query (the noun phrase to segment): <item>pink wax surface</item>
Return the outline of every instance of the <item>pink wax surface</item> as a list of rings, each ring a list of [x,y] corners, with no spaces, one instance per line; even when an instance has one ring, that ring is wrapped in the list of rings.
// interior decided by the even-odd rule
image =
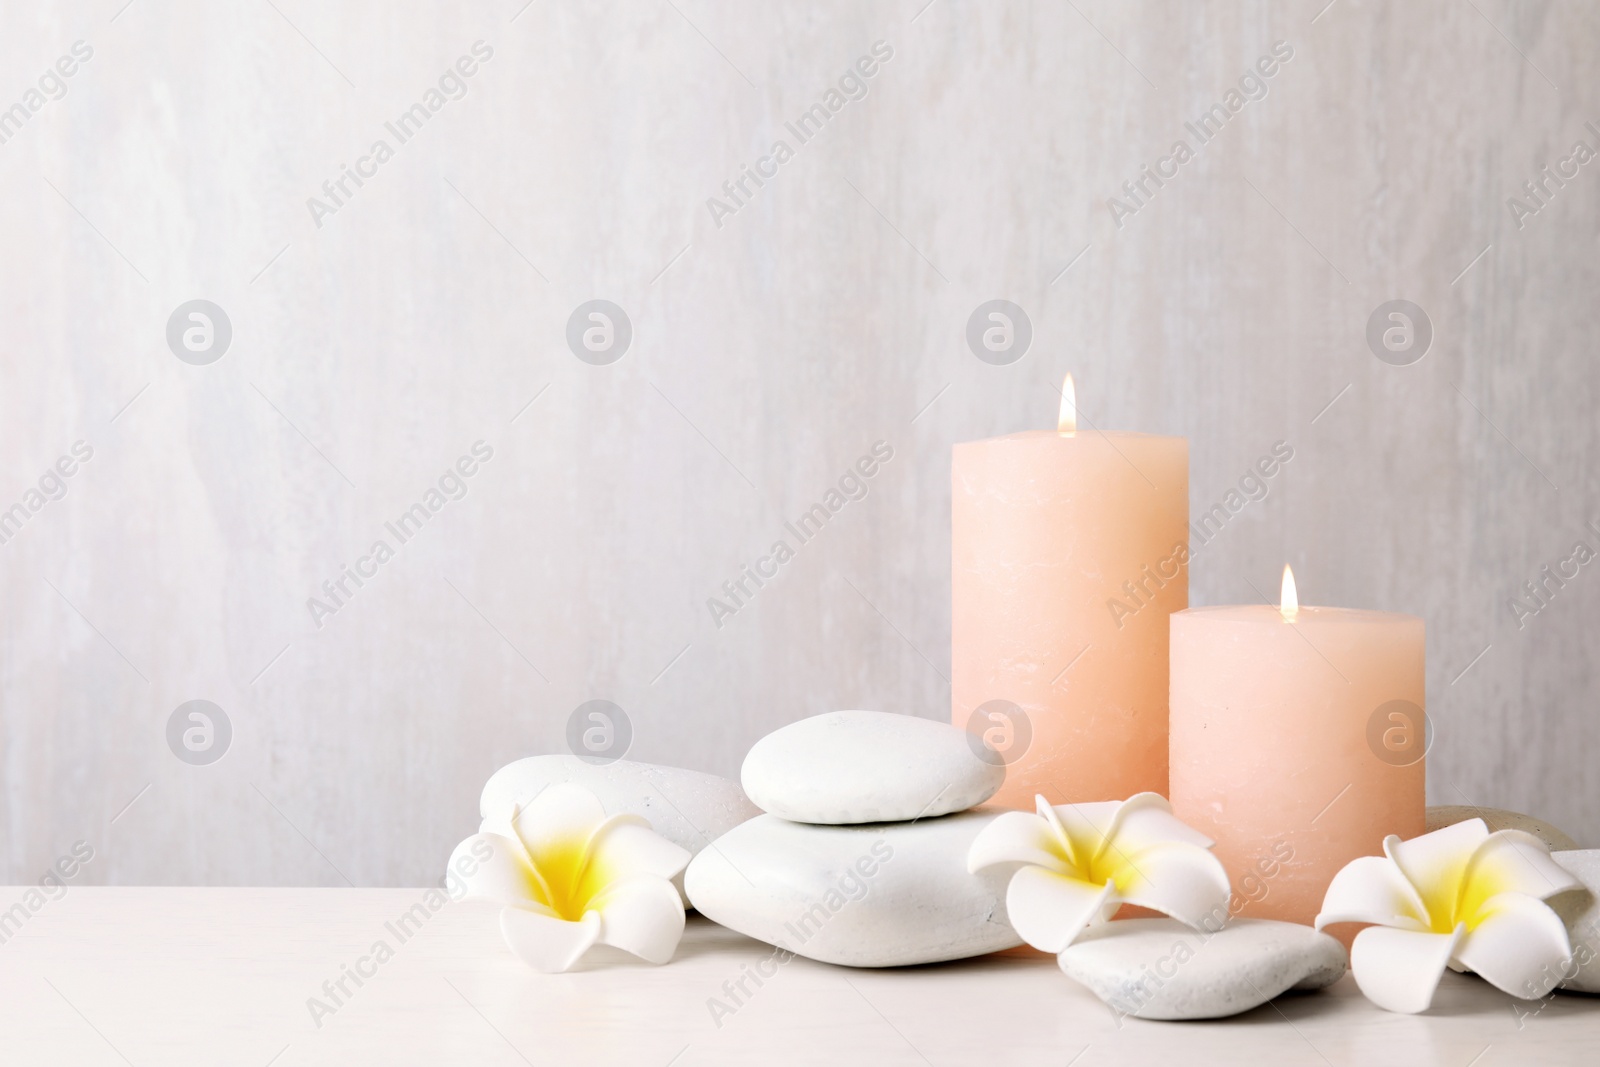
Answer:
[[[1170,798],[1177,816],[1216,841],[1215,851],[1233,882],[1235,914],[1310,923],[1334,874],[1353,858],[1381,854],[1384,836],[1416,837],[1425,829],[1424,622],[1404,614],[1303,606],[1290,623],[1275,606],[1190,608],[1171,616]]]
[[[1037,793],[1055,804],[1124,799],[1140,791],[1167,792],[1168,615],[1187,605],[1188,445],[1184,438],[1122,433],[1039,431],[955,445],[952,468],[952,722],[969,729],[978,709],[1009,701],[1024,719],[999,733],[1008,776],[994,803],[1031,810]]]

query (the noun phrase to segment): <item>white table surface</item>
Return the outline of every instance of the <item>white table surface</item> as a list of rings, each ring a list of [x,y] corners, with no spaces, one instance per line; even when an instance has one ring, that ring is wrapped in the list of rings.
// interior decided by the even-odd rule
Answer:
[[[1291,995],[1235,1019],[1200,1023],[1117,1022],[1107,1008],[1043,957],[1000,956],[908,969],[864,971],[793,960],[718,1027],[706,1003],[771,948],[693,917],[674,962],[657,968],[618,954],[592,955],[573,973],[549,977],[526,968],[500,942],[495,905],[448,903],[403,945],[385,925],[423,898],[424,890],[124,888],[73,887],[38,910],[0,948],[0,1064],[287,1066],[316,1064],[610,1064],[651,1067],[721,1064],[1043,1065],[1085,1067],[1149,1063],[1402,1064],[1408,1067],[1600,1062],[1600,998],[1561,995],[1541,1004],[1514,1002],[1477,979],[1447,973],[1432,1011],[1412,1017],[1384,1013],[1363,999],[1349,977],[1318,995]],[[383,938],[396,952],[333,1014],[316,1027],[306,1002]],[[23,889],[4,889],[0,906],[22,898]]]

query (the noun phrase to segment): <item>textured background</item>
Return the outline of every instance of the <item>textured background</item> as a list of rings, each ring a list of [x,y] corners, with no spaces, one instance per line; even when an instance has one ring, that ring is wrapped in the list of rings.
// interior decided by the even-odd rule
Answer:
[[[626,709],[636,758],[732,774],[756,737],[799,716],[845,705],[948,714],[949,448],[963,439],[1053,424],[1061,374],[1076,373],[1084,415],[1097,425],[1189,436],[1193,512],[1210,508],[1280,439],[1295,457],[1194,559],[1192,603],[1255,602],[1293,562],[1305,602],[1411,611],[1428,620],[1431,799],[1526,809],[1600,843],[1600,723],[1593,706],[1600,567],[1585,567],[1534,616],[1518,620],[1509,599],[1595,532],[1598,161],[1518,225],[1506,201],[1600,121],[1600,8],[1575,2],[1290,3],[716,2],[346,4],[100,0],[2,7],[0,108],[12,105],[79,39],[94,56],[0,148],[0,509],[17,502],[78,439],[94,456],[0,551],[0,879],[33,880],[78,838],[97,848],[84,879],[118,883],[407,884],[435,880],[450,846],[476,826],[476,793],[492,769],[520,755],[563,750],[572,709],[601,697]],[[881,439],[894,458],[751,602],[717,628],[706,602]],[[320,629],[305,604],[480,439],[494,452],[467,487]],[[880,39],[894,55],[834,119],[720,228],[706,203]],[[1294,57],[1147,205],[1117,226],[1106,202],[1177,139],[1280,39]],[[306,204],[481,39],[493,59],[320,228]],[[165,726],[177,705],[200,697],[226,709],[234,735],[221,761],[195,768],[169,751]],[[1009,366],[981,363],[964,340],[972,310],[995,297],[1017,302],[1032,320],[1032,346]],[[568,315],[594,297],[621,305],[635,334],[620,362],[590,366],[566,346]],[[1435,336],[1420,363],[1382,363],[1365,341],[1374,308],[1403,297],[1425,309]],[[209,366],[180,363],[164,339],[174,308],[199,297],[226,309],[234,339]]]

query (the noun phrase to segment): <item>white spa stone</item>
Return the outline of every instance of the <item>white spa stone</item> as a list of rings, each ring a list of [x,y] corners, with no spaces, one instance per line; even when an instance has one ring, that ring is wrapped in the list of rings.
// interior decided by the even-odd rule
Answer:
[[[1426,831],[1430,832],[1474,818],[1482,818],[1491,833],[1505,828],[1524,831],[1544,842],[1551,851],[1577,849],[1577,842],[1565,833],[1551,824],[1527,815],[1502,809],[1482,808],[1465,805],[1431,806],[1426,809]]]
[[[1564,972],[1569,976],[1558,987],[1566,992],[1600,993],[1600,850],[1569,850],[1552,852],[1552,857],[1557,863],[1584,883],[1585,888],[1556,895],[1546,902],[1566,923],[1572,950],[1572,957]]]
[[[1270,920],[1234,918],[1214,934],[1195,930],[1174,919],[1123,919],[1090,927],[1058,957],[1061,970],[1084,985],[1120,1015],[1159,1020],[1207,1019],[1235,1015],[1256,1007],[1290,989],[1315,990],[1334,983],[1345,973],[1347,957],[1341,942],[1308,926]]]
[[[622,760],[596,765],[572,755],[539,755],[518,760],[497,770],[484,786],[479,803],[484,832],[507,819],[514,808],[525,804],[551,784],[570,781],[588,789],[599,798],[608,815],[627,813],[644,817],[656,833],[694,854],[733,827],[760,814],[735,781],[707,773]],[[682,873],[673,880],[682,892]]]
[[[998,811],[976,811],[899,823],[835,826],[795,823],[767,814],[740,825],[695,857],[685,875],[685,888],[694,907],[714,921],[753,938],[815,960],[857,967],[888,967],[966,958],[1022,944],[1007,920],[1004,901],[1010,868],[968,874],[965,860],[973,839]]]
[[[967,732],[947,723],[885,712],[852,710],[826,713],[792,723],[764,737],[752,747],[742,766],[741,781],[751,800],[764,811],[792,821],[834,825],[901,821],[945,815],[981,804],[998,790],[1004,779],[1004,764],[980,758]]]

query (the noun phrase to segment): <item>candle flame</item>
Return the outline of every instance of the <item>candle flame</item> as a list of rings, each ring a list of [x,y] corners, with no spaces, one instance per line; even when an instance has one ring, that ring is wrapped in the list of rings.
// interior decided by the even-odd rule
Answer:
[[[1286,621],[1294,621],[1299,609],[1299,603],[1296,585],[1291,568],[1287,563],[1284,567],[1281,588],[1280,611]]]
[[[1058,432],[1065,433],[1074,433],[1076,429],[1076,411],[1075,388],[1072,376],[1069,372],[1065,377],[1062,389],[1062,396],[1058,419]]]

